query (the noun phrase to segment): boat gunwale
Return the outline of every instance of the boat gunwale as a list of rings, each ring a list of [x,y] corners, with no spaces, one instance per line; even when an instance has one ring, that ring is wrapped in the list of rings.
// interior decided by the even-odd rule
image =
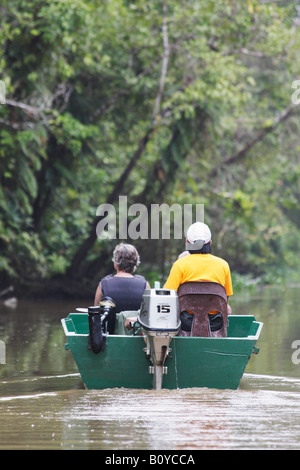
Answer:
[[[241,336],[243,337],[232,336],[220,338],[212,337],[186,337],[176,336],[173,338],[196,339],[200,338],[206,340],[244,340],[256,341],[259,339],[261,331],[263,327],[263,322],[258,322],[260,321],[253,320],[252,324],[259,324],[255,335]],[[74,331],[69,331],[66,324],[67,318],[60,319],[66,336],[75,337],[75,336],[82,337],[88,337],[90,333],[78,333]],[[124,335],[109,335],[107,336],[117,338],[115,337],[138,338],[142,336]],[[253,315],[232,315],[232,317],[245,318],[254,317]],[[68,315],[89,315],[84,313],[73,312]]]

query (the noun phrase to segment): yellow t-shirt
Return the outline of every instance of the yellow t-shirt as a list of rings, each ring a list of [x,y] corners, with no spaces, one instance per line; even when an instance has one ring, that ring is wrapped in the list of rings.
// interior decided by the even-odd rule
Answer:
[[[186,282],[205,281],[216,282],[224,286],[228,297],[233,294],[230,270],[228,263],[224,260],[211,254],[191,254],[177,260],[172,267],[168,278],[165,284],[164,288],[177,290],[180,285]]]

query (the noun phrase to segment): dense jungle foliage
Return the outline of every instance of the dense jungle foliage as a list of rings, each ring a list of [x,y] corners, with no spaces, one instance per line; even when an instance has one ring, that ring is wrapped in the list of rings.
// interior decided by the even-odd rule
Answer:
[[[112,271],[112,251],[118,240],[99,240],[96,233],[98,206],[105,203],[114,204],[118,212],[119,196],[126,196],[129,204],[205,204],[205,221],[212,228],[214,253],[227,259],[233,272],[274,281],[276,275],[299,268],[300,227],[299,206],[300,199],[299,182],[300,116],[296,81],[300,79],[300,11],[295,2],[279,2],[264,0],[185,0],[181,1],[103,0],[2,0],[0,7],[0,79],[5,88],[5,98],[0,105],[0,272],[1,290],[12,284],[22,293],[46,294],[56,292],[78,295],[92,292],[101,276]],[[176,240],[127,239],[138,247],[142,262],[138,272],[153,280],[165,280],[171,264],[184,247],[184,239]]]

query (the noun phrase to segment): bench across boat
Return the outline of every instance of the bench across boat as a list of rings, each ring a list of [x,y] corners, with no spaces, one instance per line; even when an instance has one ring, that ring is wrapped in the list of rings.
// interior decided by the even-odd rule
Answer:
[[[180,336],[179,306],[177,292],[163,289],[151,289],[145,291],[140,311],[117,313],[114,317],[113,334],[103,333],[103,320],[100,334],[106,343],[95,353],[91,347],[91,318],[95,317],[95,307],[71,313],[61,321],[67,340],[64,348],[71,351],[86,389],[100,389],[117,387],[143,389],[171,389],[195,387],[204,387],[222,389],[237,389],[252,354],[258,353],[257,344],[263,324],[250,315],[229,315],[226,337],[218,337]],[[124,327],[125,317],[138,315],[138,329],[129,331]],[[101,312],[98,308],[98,316],[101,322]]]

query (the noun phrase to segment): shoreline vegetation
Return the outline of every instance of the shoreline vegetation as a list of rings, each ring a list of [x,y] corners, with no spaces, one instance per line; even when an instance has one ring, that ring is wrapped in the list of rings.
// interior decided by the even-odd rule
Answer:
[[[257,0],[215,1],[133,1],[60,0],[45,2],[41,0],[3,0],[0,9],[0,292],[12,285],[18,297],[33,295],[91,295],[101,278],[112,271],[111,254],[118,241],[102,237],[104,211],[97,215],[97,208],[110,208],[122,225],[121,238],[137,246],[142,262],[137,273],[153,280],[165,281],[171,265],[183,249],[183,237],[173,236],[151,240],[131,237],[132,230],[144,235],[145,227],[153,228],[149,220],[142,226],[140,208],[147,214],[158,205],[204,208],[204,219],[212,231],[213,253],[228,262],[235,279],[236,289],[273,283],[285,278],[285,271],[299,270],[300,234],[300,162],[299,157],[300,139],[300,57],[299,53],[300,31],[299,9],[294,2],[262,2]],[[126,200],[126,211],[117,203]]]
[[[63,282],[60,278],[49,280],[42,280],[33,284],[26,284],[19,286],[11,285],[0,292],[0,304],[3,303],[8,307],[15,308],[19,300],[40,300],[38,301],[57,299],[64,299],[68,301],[72,299],[81,301],[89,298],[93,299],[94,295],[95,287],[94,283],[90,282],[83,283],[71,281],[69,283]],[[233,296],[249,295],[260,292],[264,289],[275,288],[279,285],[282,292],[285,288],[300,288],[300,279],[298,271],[284,270],[273,270],[264,275],[255,277],[232,272],[232,280],[234,293]],[[151,289],[154,286],[154,282],[161,279],[158,275],[147,277],[146,273],[146,278],[150,280]],[[162,287],[165,280],[161,280]]]

